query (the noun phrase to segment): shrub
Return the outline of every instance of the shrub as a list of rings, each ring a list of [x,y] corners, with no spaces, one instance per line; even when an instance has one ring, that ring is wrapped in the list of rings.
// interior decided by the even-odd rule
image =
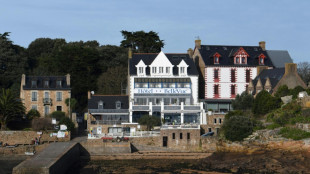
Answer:
[[[308,117],[310,116],[306,117],[302,115],[299,115],[290,119],[290,124],[294,124],[293,125],[297,123],[310,123],[310,117]]]
[[[64,112],[59,111],[55,111],[49,115],[51,116],[49,117],[56,118],[57,121],[59,121],[63,118],[66,117]]]
[[[268,113],[268,112],[280,107],[279,102],[277,98],[271,96],[271,94],[264,90],[260,91],[262,92],[259,92],[254,100],[254,102],[252,110],[254,114],[258,115],[262,115]]]
[[[239,110],[235,110],[233,111],[229,111],[225,116],[225,120],[228,119],[233,116],[244,116],[245,114],[243,111]]]
[[[225,138],[231,141],[241,141],[245,138],[252,134],[253,130],[253,124],[249,117],[241,116],[231,116],[229,119],[225,120],[225,121],[222,127],[222,130],[224,134]]]
[[[287,104],[282,107],[282,110],[286,112],[290,112],[294,114],[296,114],[300,113],[301,109],[301,106],[295,101],[293,101]]]
[[[71,131],[72,132],[74,130],[75,126],[74,124],[69,117],[62,117],[59,122],[59,125],[62,125],[63,124],[67,126],[67,130]]]
[[[274,123],[269,125],[265,128],[272,130],[276,128],[282,127],[278,124],[276,123]]]
[[[232,100],[232,107],[236,110],[249,110],[251,109],[253,105],[254,99],[252,95],[247,93],[248,92],[244,92],[240,95],[238,94],[235,99],[236,100]]]
[[[310,138],[310,132],[307,132],[300,129],[294,128],[285,127],[280,130],[279,134],[283,135],[281,136],[283,137],[295,140],[299,140],[307,138]]]
[[[142,125],[146,125],[147,126],[147,130],[151,130],[154,126],[160,126],[161,124],[160,118],[155,116],[153,116],[145,115],[141,117],[138,121],[138,123]]]
[[[282,113],[277,115],[273,118],[273,122],[276,124],[281,125],[279,126],[283,126],[289,123],[290,118],[294,117],[294,115],[290,113],[286,112],[282,112]]]
[[[32,120],[32,128],[34,131],[49,130],[53,129],[52,122],[51,118],[36,118]]]
[[[39,118],[40,117],[40,113],[36,110],[35,109],[31,109],[31,111],[30,109],[26,115],[26,117],[28,120],[32,120],[34,118]]]
[[[279,87],[276,92],[274,96],[278,98],[284,97],[285,96],[290,95],[290,90],[289,90],[287,85],[283,85]]]
[[[298,96],[299,92],[305,91],[305,89],[304,88],[300,86],[296,86],[295,88],[290,90],[290,95],[293,95],[293,99],[296,99]]]
[[[252,119],[252,121],[254,128],[253,126],[253,131],[264,129],[266,128],[264,127],[262,122],[258,120],[254,119]]]

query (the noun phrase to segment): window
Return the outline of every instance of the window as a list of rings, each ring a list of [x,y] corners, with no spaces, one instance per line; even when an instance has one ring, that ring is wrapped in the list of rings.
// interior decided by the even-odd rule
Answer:
[[[49,92],[45,92],[44,94],[44,98],[48,99],[49,97]]]
[[[163,67],[159,67],[159,73],[163,73],[164,71],[163,72]]]
[[[214,57],[214,64],[219,64],[219,57]]]
[[[232,96],[235,95],[235,85],[231,85],[231,94]]]
[[[166,67],[166,73],[169,74],[170,74],[170,67]]]
[[[185,74],[185,67],[180,67],[180,74]]]
[[[217,80],[219,79],[219,70],[218,69],[214,69],[214,79]]]
[[[47,88],[49,87],[49,82],[50,81],[46,80],[44,82],[44,87]]]
[[[58,111],[62,111],[62,106],[57,106],[56,109]]]
[[[259,58],[259,64],[262,65],[264,64],[264,58]]]
[[[264,65],[264,60],[266,57],[263,53],[258,56],[259,60],[259,65]]]
[[[143,67],[139,67],[139,74],[143,74],[144,73],[143,69],[145,69]]]
[[[236,76],[235,78],[236,70],[235,69],[231,69],[231,82],[236,82]]]
[[[172,139],[175,139],[175,133],[172,133]]]
[[[118,101],[116,103],[116,109],[121,109],[121,103],[122,102]]]
[[[103,103],[104,102],[100,101],[98,103],[98,109],[103,109]]]
[[[36,80],[32,80],[31,82],[31,86],[32,88],[36,88],[37,86],[37,81]]]
[[[46,105],[44,107],[44,114],[45,116],[49,114],[49,107],[50,106]]]
[[[56,101],[62,101],[62,92],[56,92]]]
[[[240,64],[240,58],[238,57],[236,57],[236,62],[234,63],[239,64]]]
[[[217,95],[219,94],[219,85],[214,85],[214,94]]]
[[[183,135],[184,134],[180,133],[180,139],[183,139]]]
[[[250,81],[250,70],[248,68],[246,71],[246,83],[249,83]]]
[[[187,139],[190,139],[190,133],[187,133]]]
[[[215,125],[217,123],[217,119],[215,117],[214,122]]]
[[[154,73],[155,75],[156,71],[156,67],[152,67],[152,73]]]
[[[219,124],[223,123],[222,122],[222,119],[220,117],[219,119]]]
[[[32,109],[37,110],[37,105],[32,105]]]
[[[212,129],[210,128],[208,128],[208,132],[212,132]]]
[[[32,92],[32,101],[37,101],[37,92]]]
[[[243,57],[240,59],[242,60],[242,64],[245,64],[246,63],[245,59],[247,58]]]
[[[61,80],[57,80],[56,83],[57,88],[58,87],[62,87],[62,81]]]

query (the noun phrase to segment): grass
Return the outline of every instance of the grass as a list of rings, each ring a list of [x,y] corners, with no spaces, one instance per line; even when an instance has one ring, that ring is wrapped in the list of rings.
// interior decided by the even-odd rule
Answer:
[[[276,128],[278,128],[282,126],[276,123],[273,123],[269,125],[265,128],[272,130]]]
[[[310,138],[310,132],[307,132],[300,129],[287,127],[285,127],[280,130],[279,134],[283,135],[281,136],[283,137],[295,140],[299,140],[307,138]]]

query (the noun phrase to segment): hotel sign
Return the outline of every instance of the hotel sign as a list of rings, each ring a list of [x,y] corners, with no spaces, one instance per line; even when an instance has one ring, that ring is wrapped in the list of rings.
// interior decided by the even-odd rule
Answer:
[[[189,88],[135,88],[134,91],[134,93],[139,94],[191,94],[191,89]]]

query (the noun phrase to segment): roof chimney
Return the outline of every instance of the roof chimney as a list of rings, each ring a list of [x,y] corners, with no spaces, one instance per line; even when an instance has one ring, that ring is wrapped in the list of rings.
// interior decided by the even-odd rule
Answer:
[[[190,47],[187,51],[188,54],[191,59],[193,56],[193,51]]]
[[[297,73],[297,64],[293,63],[286,63],[285,66],[285,74],[287,75],[293,73]]]
[[[70,86],[70,74],[67,74],[66,76],[66,80],[67,86]]]
[[[26,75],[24,74],[22,74],[21,85],[21,87],[25,86],[25,81]]]
[[[128,50],[128,58],[131,59],[132,57],[132,49],[130,47]]]
[[[199,49],[201,48],[201,40],[198,38],[199,39],[195,40],[195,47]]]
[[[264,52],[266,49],[265,45],[266,47],[266,42],[264,41],[260,41],[259,43],[259,47],[261,47]]]
[[[88,91],[88,99],[91,99],[91,91]]]

